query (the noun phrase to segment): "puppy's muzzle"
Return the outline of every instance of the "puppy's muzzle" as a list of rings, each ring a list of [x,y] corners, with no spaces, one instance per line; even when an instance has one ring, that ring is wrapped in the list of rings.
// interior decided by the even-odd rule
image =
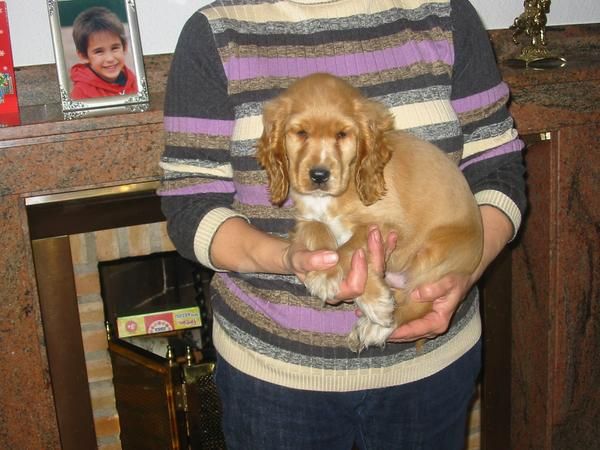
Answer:
[[[325,168],[320,167],[316,167],[309,170],[309,176],[313,184],[317,187],[322,187],[326,184],[329,179],[331,174],[329,170]]]

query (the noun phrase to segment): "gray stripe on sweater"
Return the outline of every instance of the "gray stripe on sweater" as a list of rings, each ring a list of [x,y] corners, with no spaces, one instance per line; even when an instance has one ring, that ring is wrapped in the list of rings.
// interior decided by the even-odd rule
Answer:
[[[512,117],[507,117],[504,121],[490,125],[477,128],[474,132],[465,136],[465,142],[472,142],[481,140],[501,135],[502,134],[513,128],[513,121]]]
[[[331,22],[335,21],[335,30],[345,30],[382,27],[380,25],[403,19],[410,21],[421,21],[431,16],[448,17],[450,13],[449,4],[429,3],[416,9],[406,10],[393,9],[369,16],[362,14],[341,18],[313,19],[297,22],[270,22],[260,23],[243,21],[242,18],[221,18],[210,21],[215,33],[222,33],[228,30],[234,29],[238,32],[252,34],[312,34],[331,30]]]

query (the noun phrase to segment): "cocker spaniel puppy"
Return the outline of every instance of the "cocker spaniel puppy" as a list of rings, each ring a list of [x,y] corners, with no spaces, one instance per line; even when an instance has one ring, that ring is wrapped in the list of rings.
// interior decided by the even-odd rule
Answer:
[[[450,273],[471,274],[478,265],[482,251],[482,228],[480,212],[467,183],[458,167],[436,146],[393,128],[393,116],[382,104],[365,98],[358,90],[339,78],[326,74],[315,74],[296,81],[278,97],[264,105],[263,116],[264,130],[257,146],[257,158],[266,171],[272,204],[281,205],[290,195],[295,204],[298,218],[291,239],[301,242],[308,250],[329,249],[339,252],[339,263],[331,270],[308,273],[304,282],[311,294],[325,300],[333,298],[338,293],[341,280],[349,270],[352,254],[359,248],[365,248],[369,225],[377,224],[384,234],[394,229],[398,234],[398,244],[385,265],[388,273],[402,273],[406,281],[404,288],[390,289],[383,274],[370,269],[365,291],[355,302],[363,313],[349,337],[349,347],[357,352],[371,345],[383,345],[395,328],[430,311],[432,304],[411,302],[408,295],[416,286],[437,280]]]

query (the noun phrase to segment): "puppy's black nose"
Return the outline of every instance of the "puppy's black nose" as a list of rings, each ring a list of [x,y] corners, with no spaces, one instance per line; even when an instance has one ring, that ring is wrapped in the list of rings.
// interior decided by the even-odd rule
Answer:
[[[327,182],[330,176],[330,172],[328,169],[322,168],[314,168],[309,171],[309,175],[311,179],[315,184],[319,184],[319,185]]]

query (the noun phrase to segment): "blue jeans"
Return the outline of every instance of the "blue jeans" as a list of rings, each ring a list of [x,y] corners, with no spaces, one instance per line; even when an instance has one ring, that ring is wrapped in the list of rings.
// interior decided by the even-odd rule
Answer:
[[[354,392],[318,392],[292,389],[264,382],[239,372],[220,358],[217,363],[215,379],[223,405],[223,426],[228,450],[352,450],[353,444],[362,450],[461,450],[465,447],[467,415],[481,366],[481,344],[479,343],[449,367],[425,379],[401,386]]]

